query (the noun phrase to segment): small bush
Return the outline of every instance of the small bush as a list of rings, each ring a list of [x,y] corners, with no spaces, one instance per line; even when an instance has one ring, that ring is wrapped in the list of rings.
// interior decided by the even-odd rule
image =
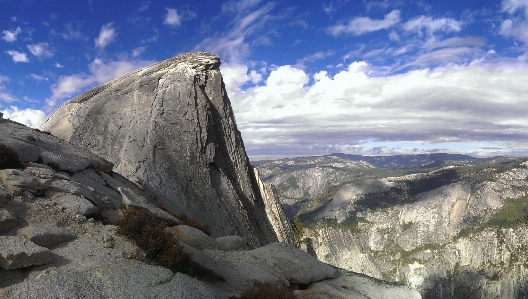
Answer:
[[[244,289],[241,295],[240,299],[294,299],[294,295],[292,290],[285,286],[281,286],[269,283],[258,283],[253,286]]]
[[[135,244],[146,252],[146,258],[155,263],[176,272],[181,272],[188,269],[190,262],[190,255],[184,252],[183,248],[173,236],[165,230],[167,223],[159,219],[149,215],[142,211],[131,208],[123,210],[123,218],[115,224],[118,226],[117,233],[133,240]]]
[[[12,148],[7,145],[0,143],[0,169],[11,169],[22,168],[22,165],[17,154]]]
[[[193,218],[189,217],[184,213],[180,213],[180,214],[176,216],[176,218],[183,222],[185,225],[196,228],[200,230],[209,236],[211,236],[211,226],[206,224],[201,224]]]

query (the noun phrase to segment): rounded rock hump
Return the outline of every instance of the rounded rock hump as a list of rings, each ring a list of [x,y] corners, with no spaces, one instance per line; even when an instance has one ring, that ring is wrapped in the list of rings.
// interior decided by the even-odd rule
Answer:
[[[220,58],[214,54],[199,52],[175,57],[138,70],[103,84],[84,93],[63,104],[48,116],[41,128],[67,141],[85,148],[114,163],[114,170],[142,186],[159,202],[174,214],[183,212],[205,224],[211,225],[213,236],[238,235],[248,240],[248,247],[255,247],[275,241],[277,238],[265,213],[264,203],[242,141],[220,71]]]

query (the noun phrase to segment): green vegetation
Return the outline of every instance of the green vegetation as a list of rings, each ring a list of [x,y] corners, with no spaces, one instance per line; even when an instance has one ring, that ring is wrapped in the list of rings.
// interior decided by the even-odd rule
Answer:
[[[287,287],[282,285],[277,285],[269,283],[256,283],[254,286],[244,289],[241,295],[240,299],[295,299],[294,292]]]
[[[293,221],[292,225],[294,232],[296,241],[298,241],[298,242],[303,238],[304,234],[304,229],[303,225],[300,221],[298,215],[295,215]]]
[[[17,154],[12,148],[7,145],[0,143],[0,169],[13,169],[22,168],[22,165]]]
[[[487,229],[500,229],[514,228],[520,225],[528,225],[528,193],[525,193],[525,195],[514,199],[512,198],[508,198],[504,200],[504,205],[484,223],[479,223],[468,226],[461,230],[453,240],[457,240],[463,237],[467,237],[483,231]]]

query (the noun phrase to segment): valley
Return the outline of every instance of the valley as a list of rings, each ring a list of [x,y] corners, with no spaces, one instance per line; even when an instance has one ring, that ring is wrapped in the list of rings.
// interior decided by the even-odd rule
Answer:
[[[327,263],[388,281],[401,282],[420,290],[424,298],[524,298],[527,293],[526,275],[528,240],[528,159],[505,157],[479,159],[468,156],[443,154],[381,157],[365,157],[342,154],[334,154],[320,157],[311,157],[255,162],[263,181],[276,185],[279,197],[289,217],[297,215],[303,226],[302,247]]]

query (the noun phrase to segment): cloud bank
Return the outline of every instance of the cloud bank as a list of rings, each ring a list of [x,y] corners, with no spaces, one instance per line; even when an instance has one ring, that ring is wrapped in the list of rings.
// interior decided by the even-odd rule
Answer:
[[[477,155],[490,155],[501,154],[499,148],[528,155],[528,97],[528,80],[528,65],[516,66],[501,64],[478,64],[411,71],[401,74],[382,77],[372,77],[368,75],[370,66],[365,62],[358,61],[349,64],[347,69],[330,76],[325,70],[309,75],[302,70],[291,66],[282,66],[270,73],[264,85],[236,93],[231,98],[239,126],[251,157],[262,157],[313,154],[325,154],[338,151],[365,154],[416,151],[418,147],[425,149],[461,152]],[[237,83],[229,80],[225,82],[228,90],[237,89],[230,84]]]

